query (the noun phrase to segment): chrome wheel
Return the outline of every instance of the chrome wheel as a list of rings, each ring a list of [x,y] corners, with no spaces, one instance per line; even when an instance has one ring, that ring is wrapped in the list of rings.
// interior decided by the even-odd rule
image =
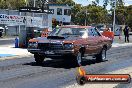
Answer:
[[[96,55],[96,61],[99,62],[107,60],[106,59],[106,48],[103,48],[101,52],[100,53]]]
[[[102,60],[106,60],[106,50],[104,48],[102,51]]]
[[[77,61],[79,65],[81,65],[82,59],[82,54],[79,52],[77,56]]]

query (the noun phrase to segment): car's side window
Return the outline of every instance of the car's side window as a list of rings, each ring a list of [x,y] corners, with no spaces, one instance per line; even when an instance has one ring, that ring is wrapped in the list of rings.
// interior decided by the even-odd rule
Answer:
[[[95,36],[100,36],[100,34],[96,28],[93,28],[94,37]]]
[[[97,29],[95,28],[92,28],[88,29],[88,36],[101,36]]]
[[[88,29],[88,36],[94,36],[94,32],[92,28]]]

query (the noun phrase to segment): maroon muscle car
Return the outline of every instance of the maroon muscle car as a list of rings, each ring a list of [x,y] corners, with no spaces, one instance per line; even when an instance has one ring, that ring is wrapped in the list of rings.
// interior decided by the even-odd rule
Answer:
[[[97,62],[98,61],[102,61],[106,59],[106,51],[110,49],[112,45],[112,40],[109,38],[105,37],[99,33],[98,29],[94,28],[96,27],[86,26],[64,26],[57,28],[52,31],[47,38],[42,37],[34,38],[29,40],[28,49],[29,52],[33,54],[34,54],[35,61],[39,64],[43,62],[45,58],[49,57],[52,59],[63,59],[67,60],[69,59],[74,60],[80,64],[82,60],[82,57],[88,56],[88,55],[96,57]]]

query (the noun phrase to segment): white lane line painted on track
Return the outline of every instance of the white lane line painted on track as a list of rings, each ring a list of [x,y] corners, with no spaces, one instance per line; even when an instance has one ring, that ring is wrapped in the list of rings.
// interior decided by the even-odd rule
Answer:
[[[125,43],[119,44],[121,43],[114,43],[113,42],[112,47],[117,47],[128,46],[132,46],[132,43]]]

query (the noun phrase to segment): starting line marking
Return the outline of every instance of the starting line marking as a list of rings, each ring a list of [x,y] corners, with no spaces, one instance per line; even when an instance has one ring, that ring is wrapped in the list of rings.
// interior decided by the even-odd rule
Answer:
[[[114,43],[113,42],[112,47],[116,47],[127,46],[132,46],[132,43],[121,43],[123,44],[118,43]]]

